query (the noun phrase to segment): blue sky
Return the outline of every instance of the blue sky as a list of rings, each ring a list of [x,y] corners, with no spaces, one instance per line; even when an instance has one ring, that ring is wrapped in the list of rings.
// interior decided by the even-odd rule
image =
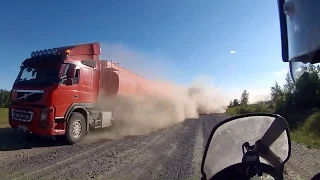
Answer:
[[[215,85],[221,87],[234,96],[239,97],[243,89],[247,89],[252,96],[267,95],[272,85],[277,81],[282,85],[288,64],[281,61],[280,32],[276,0],[255,1],[249,0],[201,0],[197,1],[191,0],[136,0],[132,1],[108,0],[97,0],[93,1],[85,0],[70,0],[65,2],[51,1],[13,1],[2,1],[0,9],[0,52],[2,56],[0,63],[0,88],[10,89],[19,69],[20,63],[26,58],[30,56],[31,51],[59,46],[88,42],[101,42],[103,58],[112,58],[127,67],[137,71],[153,72],[162,78],[182,84],[186,84],[199,75],[210,76]],[[144,68],[140,66],[148,66],[156,69]],[[237,51],[231,54],[230,51]]]

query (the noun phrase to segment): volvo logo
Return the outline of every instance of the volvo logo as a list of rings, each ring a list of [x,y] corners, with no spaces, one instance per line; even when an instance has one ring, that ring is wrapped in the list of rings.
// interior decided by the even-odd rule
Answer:
[[[33,94],[36,94],[33,92],[31,93],[26,93],[22,96],[18,98],[18,100],[23,99],[27,99],[27,97]]]

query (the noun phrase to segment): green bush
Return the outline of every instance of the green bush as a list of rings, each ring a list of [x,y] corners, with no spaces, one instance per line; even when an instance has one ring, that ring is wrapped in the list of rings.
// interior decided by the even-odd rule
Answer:
[[[292,139],[296,141],[304,144],[308,146],[309,147],[314,147],[320,149],[320,109],[314,109],[310,115],[308,116],[303,120],[299,121],[296,125],[292,127],[291,132]],[[293,113],[287,117],[288,120],[294,118],[290,118],[300,112],[298,112],[294,113]]]
[[[7,108],[9,106],[10,96],[10,91],[4,90],[5,89],[0,89],[0,108]]]
[[[0,108],[0,128],[5,127],[9,127],[8,116],[8,109],[6,108]]]
[[[261,103],[257,104],[252,104],[245,106],[244,105],[240,106],[233,107],[229,107],[226,111],[227,114],[232,116],[244,114],[251,113],[273,113],[274,111],[274,109],[268,104]]]

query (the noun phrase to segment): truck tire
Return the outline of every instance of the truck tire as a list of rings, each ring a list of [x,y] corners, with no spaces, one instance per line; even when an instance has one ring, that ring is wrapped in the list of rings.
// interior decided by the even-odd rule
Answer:
[[[82,140],[86,133],[86,123],[85,118],[81,113],[77,112],[72,112],[68,122],[67,124],[66,139],[67,140],[69,144],[74,144],[79,142]]]

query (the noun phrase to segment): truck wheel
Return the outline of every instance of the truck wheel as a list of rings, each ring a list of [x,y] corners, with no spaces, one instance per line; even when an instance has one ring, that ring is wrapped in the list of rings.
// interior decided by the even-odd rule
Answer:
[[[81,113],[77,112],[72,112],[72,113],[69,120],[67,124],[67,128],[66,137],[67,141],[71,144],[73,144],[77,143],[82,140],[86,133],[86,122],[84,117]]]

